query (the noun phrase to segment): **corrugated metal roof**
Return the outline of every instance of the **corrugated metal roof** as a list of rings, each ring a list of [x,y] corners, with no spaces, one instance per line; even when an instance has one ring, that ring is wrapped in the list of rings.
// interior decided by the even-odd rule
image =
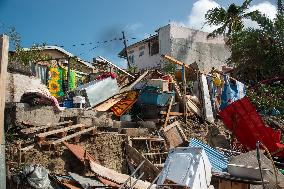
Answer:
[[[38,49],[43,50],[56,50],[61,52],[65,54],[69,57],[73,57],[75,56],[71,53],[67,51],[61,47],[57,46],[42,46],[38,47]],[[82,58],[77,57],[77,60],[83,64],[90,68],[95,69],[95,67],[91,65],[92,64],[88,62],[81,59]],[[30,48],[22,48],[27,51],[32,49]]]
[[[191,138],[190,141],[189,146],[192,147],[203,147],[207,156],[208,156],[210,162],[213,168],[213,171],[218,172],[227,172],[228,159],[225,155],[225,154],[209,146],[194,138]]]

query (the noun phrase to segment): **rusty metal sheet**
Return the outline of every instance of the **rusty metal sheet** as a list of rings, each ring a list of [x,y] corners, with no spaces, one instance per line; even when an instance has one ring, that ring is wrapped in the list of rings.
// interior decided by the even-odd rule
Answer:
[[[63,142],[63,144],[78,158],[83,164],[85,161],[86,160],[95,161],[95,158],[90,155],[82,146],[66,143],[68,142]]]

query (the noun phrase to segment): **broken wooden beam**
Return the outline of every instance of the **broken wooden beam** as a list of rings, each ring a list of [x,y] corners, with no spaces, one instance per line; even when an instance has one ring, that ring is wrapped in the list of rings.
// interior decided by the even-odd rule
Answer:
[[[147,159],[140,153],[134,148],[127,144],[125,146],[127,155],[129,159],[133,161],[136,165],[136,166],[140,164],[141,162],[145,161],[143,165],[140,168],[141,171],[145,173],[145,178],[148,180],[152,180],[159,174],[160,170],[156,167]]]
[[[169,118],[170,115],[169,114],[171,110],[172,104],[174,99],[173,95],[170,100],[169,106],[168,109],[166,116],[166,119],[163,127],[164,129],[167,125]]]
[[[70,121],[66,121],[53,124],[54,123],[49,123],[46,125],[35,126],[30,128],[22,129],[21,132],[25,134],[29,134],[37,132],[41,130],[48,129],[52,127],[55,127],[63,125],[67,125],[67,124],[69,125],[73,123],[71,120]],[[31,123],[23,123],[29,125],[34,125]]]
[[[67,136],[60,139],[56,140],[52,142],[50,142],[50,144],[55,145],[67,140],[74,138],[79,135],[81,135],[91,131],[96,130],[96,126],[92,127],[91,127],[78,132],[74,133],[70,135],[67,135]]]
[[[185,114],[186,113],[174,112],[170,112],[169,115],[172,116],[184,116]],[[160,114],[163,115],[167,115],[167,112],[165,111],[161,111]],[[193,115],[193,113],[189,112],[186,114],[189,116]]]
[[[63,128],[50,131],[42,133],[37,134],[37,137],[45,137],[50,135],[54,135],[55,134],[64,132],[74,129],[84,127],[84,125],[82,124],[75,124],[77,125],[73,125],[68,127]]]

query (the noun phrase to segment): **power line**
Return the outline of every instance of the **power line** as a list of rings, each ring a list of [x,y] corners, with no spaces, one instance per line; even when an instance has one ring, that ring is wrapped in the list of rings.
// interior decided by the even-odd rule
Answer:
[[[103,44],[111,42],[114,42],[120,40],[120,41],[124,39],[120,37],[121,38],[116,37],[108,40],[107,40],[92,42],[81,43],[68,45],[69,46],[75,47],[80,46],[92,45],[97,44]],[[62,47],[63,48],[67,46],[65,45],[66,46],[62,45],[61,45],[55,44],[54,46]],[[138,38],[130,37],[132,38],[128,38],[134,40]]]

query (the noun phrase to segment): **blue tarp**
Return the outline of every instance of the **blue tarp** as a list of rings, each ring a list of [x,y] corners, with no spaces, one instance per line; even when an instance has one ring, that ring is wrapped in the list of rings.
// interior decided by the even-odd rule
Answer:
[[[207,155],[212,166],[214,172],[227,172],[228,159],[225,155],[225,154],[209,146],[194,138],[191,138],[190,140],[189,147],[202,147],[205,151],[206,155]]]

